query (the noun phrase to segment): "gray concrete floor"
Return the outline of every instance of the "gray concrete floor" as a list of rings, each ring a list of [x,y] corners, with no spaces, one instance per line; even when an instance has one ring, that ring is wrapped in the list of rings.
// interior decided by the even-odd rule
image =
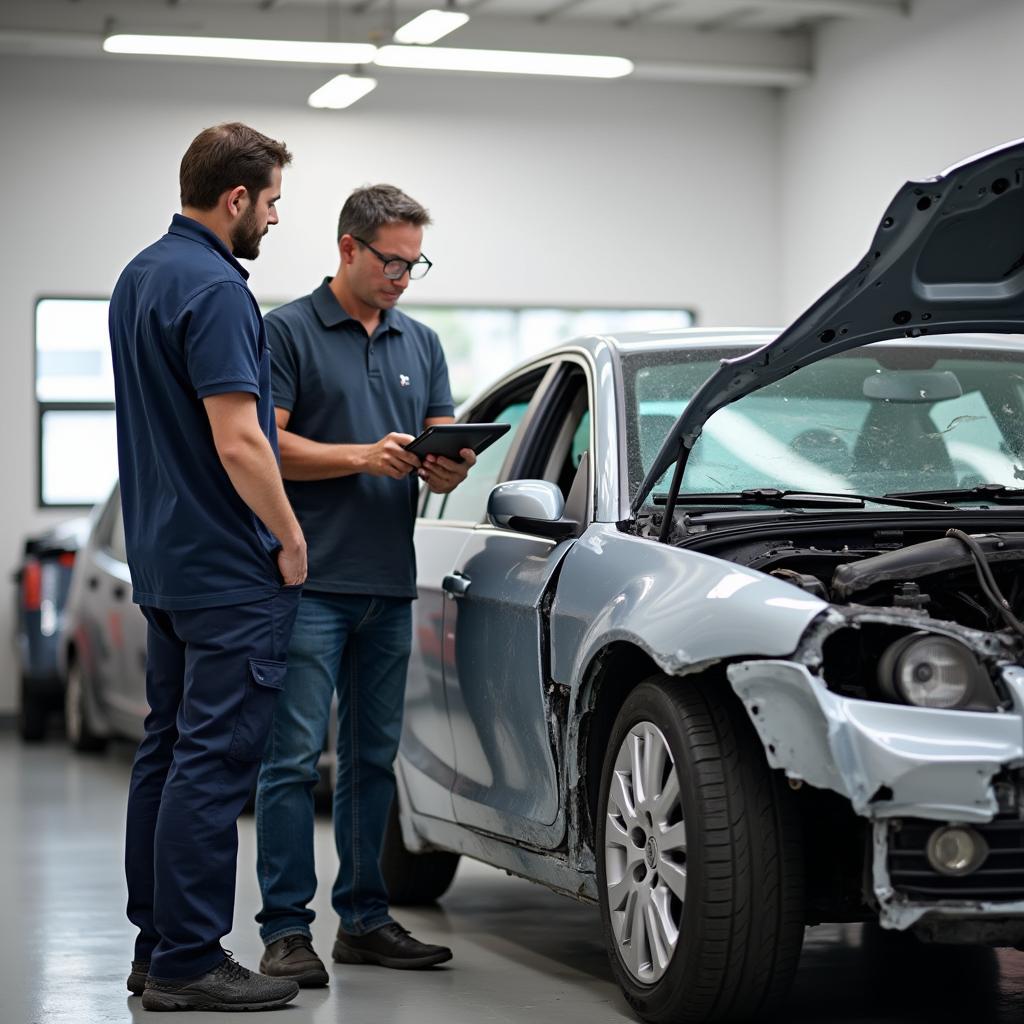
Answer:
[[[100,757],[73,756],[57,739],[38,747],[24,747],[8,733],[0,737],[0,1024],[84,1024],[154,1020],[124,988],[134,933],[123,915],[125,892],[121,868],[124,799],[131,751],[123,747]],[[481,865],[463,863],[452,889],[436,909],[401,912],[400,920],[422,939],[445,941],[455,949],[452,965],[431,972],[396,972],[377,968],[333,966],[330,988],[302,992],[293,1006],[272,1018],[294,1024],[470,1024],[530,1022],[534,1024],[597,1024],[634,1020],[611,978],[601,940],[598,911]],[[785,1019],[789,1022],[925,1022],[1020,1022],[1024,1013],[1024,954],[1007,951],[945,949],[899,950],[855,926],[809,929],[801,967]],[[252,916],[258,906],[252,819],[242,818],[235,929],[224,942],[246,966],[256,967],[261,948]],[[328,823],[318,823],[317,852],[325,881],[317,895],[314,940],[319,951],[328,959],[334,927],[328,892],[334,864]],[[174,1020],[234,1021],[235,1014],[179,1014]]]

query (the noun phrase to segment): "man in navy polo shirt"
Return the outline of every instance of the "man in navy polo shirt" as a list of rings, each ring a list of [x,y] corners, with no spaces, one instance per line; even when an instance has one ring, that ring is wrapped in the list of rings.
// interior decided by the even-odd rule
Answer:
[[[428,455],[424,463],[402,448],[427,425],[452,422],[453,408],[445,360],[436,333],[393,308],[410,282],[430,269],[420,247],[428,211],[393,186],[381,185],[356,190],[344,204],[338,226],[339,271],[309,295],[273,311],[266,319],[273,362],[273,387],[286,488],[309,542],[309,573],[291,641],[287,679],[260,774],[257,795],[258,873],[264,904],[257,918],[266,947],[260,971],[311,986],[327,984],[328,976],[311,943],[309,904],[315,892],[313,792],[333,694],[338,696],[338,774],[333,819],[340,864],[331,899],[340,922],[333,960],[405,968],[425,967],[449,960],[450,949],[418,942],[391,918],[379,860],[387,816],[394,793],[393,763],[399,739],[411,635],[411,600],[417,595],[413,535],[419,477],[435,492],[449,492],[464,479],[476,455],[463,449],[461,463]]]
[[[133,768],[127,815],[126,862],[129,918],[139,929],[128,987],[148,1010],[249,1010],[282,1006],[297,995],[298,985],[247,971],[219,946],[232,926],[237,852],[236,821],[253,784],[283,680],[288,642],[306,572],[306,544],[280,479],[265,327],[238,258],[256,259],[263,234],[276,222],[282,169],[292,159],[285,146],[239,123],[205,129],[191,144],[180,167],[182,214],[174,216],[167,234],[131,260],[111,295],[109,324],[114,368],[121,500],[133,595],[148,621],[147,698],[151,708]]]

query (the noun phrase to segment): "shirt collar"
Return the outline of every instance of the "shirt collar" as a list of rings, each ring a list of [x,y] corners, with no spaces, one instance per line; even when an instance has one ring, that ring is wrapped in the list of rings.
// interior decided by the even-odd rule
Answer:
[[[249,273],[236,259],[220,238],[212,231],[197,221],[181,214],[174,214],[168,232],[200,243],[214,250],[228,262],[246,281],[249,277]]]
[[[357,322],[343,307],[330,287],[330,278],[325,278],[322,283],[312,294],[312,300],[315,311],[325,327],[332,328],[348,321]],[[374,334],[378,335],[387,332],[402,333],[402,329],[393,310],[381,310],[379,324]]]

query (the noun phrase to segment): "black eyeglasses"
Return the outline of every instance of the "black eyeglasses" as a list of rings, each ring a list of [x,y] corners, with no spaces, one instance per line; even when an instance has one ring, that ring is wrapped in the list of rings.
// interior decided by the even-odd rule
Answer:
[[[391,280],[400,280],[407,272],[412,280],[417,280],[423,278],[432,266],[431,261],[422,255],[415,262],[392,256],[386,256],[367,242],[356,236],[352,236],[356,241],[367,249],[380,260],[383,265],[383,272],[385,277]]]

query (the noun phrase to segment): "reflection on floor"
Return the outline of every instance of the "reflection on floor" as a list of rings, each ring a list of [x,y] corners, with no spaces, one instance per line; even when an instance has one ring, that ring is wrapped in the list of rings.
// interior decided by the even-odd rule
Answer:
[[[154,1019],[124,990],[133,934],[123,915],[122,820],[130,751],[118,750],[100,758],[74,757],[56,739],[38,748],[24,748],[9,734],[0,736],[0,906],[4,909],[0,957],[0,1019],[5,1024],[81,1024]],[[542,888],[482,866],[464,863],[451,891],[436,910],[403,912],[399,918],[423,939],[447,941],[456,951],[452,966],[428,972],[398,972],[366,967],[333,967],[330,988],[302,992],[294,1007],[270,1019],[297,1024],[475,1024],[528,1021],[532,1024],[601,1024],[634,1019],[610,978],[596,908],[553,895]],[[809,929],[799,976],[784,1019],[788,1022],[913,1022],[1018,1023],[1024,1010],[1024,952],[916,947],[892,937],[848,926]],[[257,908],[252,819],[240,825],[240,865],[235,930],[224,943],[246,964],[255,968],[261,949],[252,916]],[[327,822],[320,822],[317,840],[323,882],[316,901],[315,943],[322,954],[329,955],[334,924],[328,901],[334,862]],[[185,1014],[175,1020],[238,1021],[235,1014]]]

